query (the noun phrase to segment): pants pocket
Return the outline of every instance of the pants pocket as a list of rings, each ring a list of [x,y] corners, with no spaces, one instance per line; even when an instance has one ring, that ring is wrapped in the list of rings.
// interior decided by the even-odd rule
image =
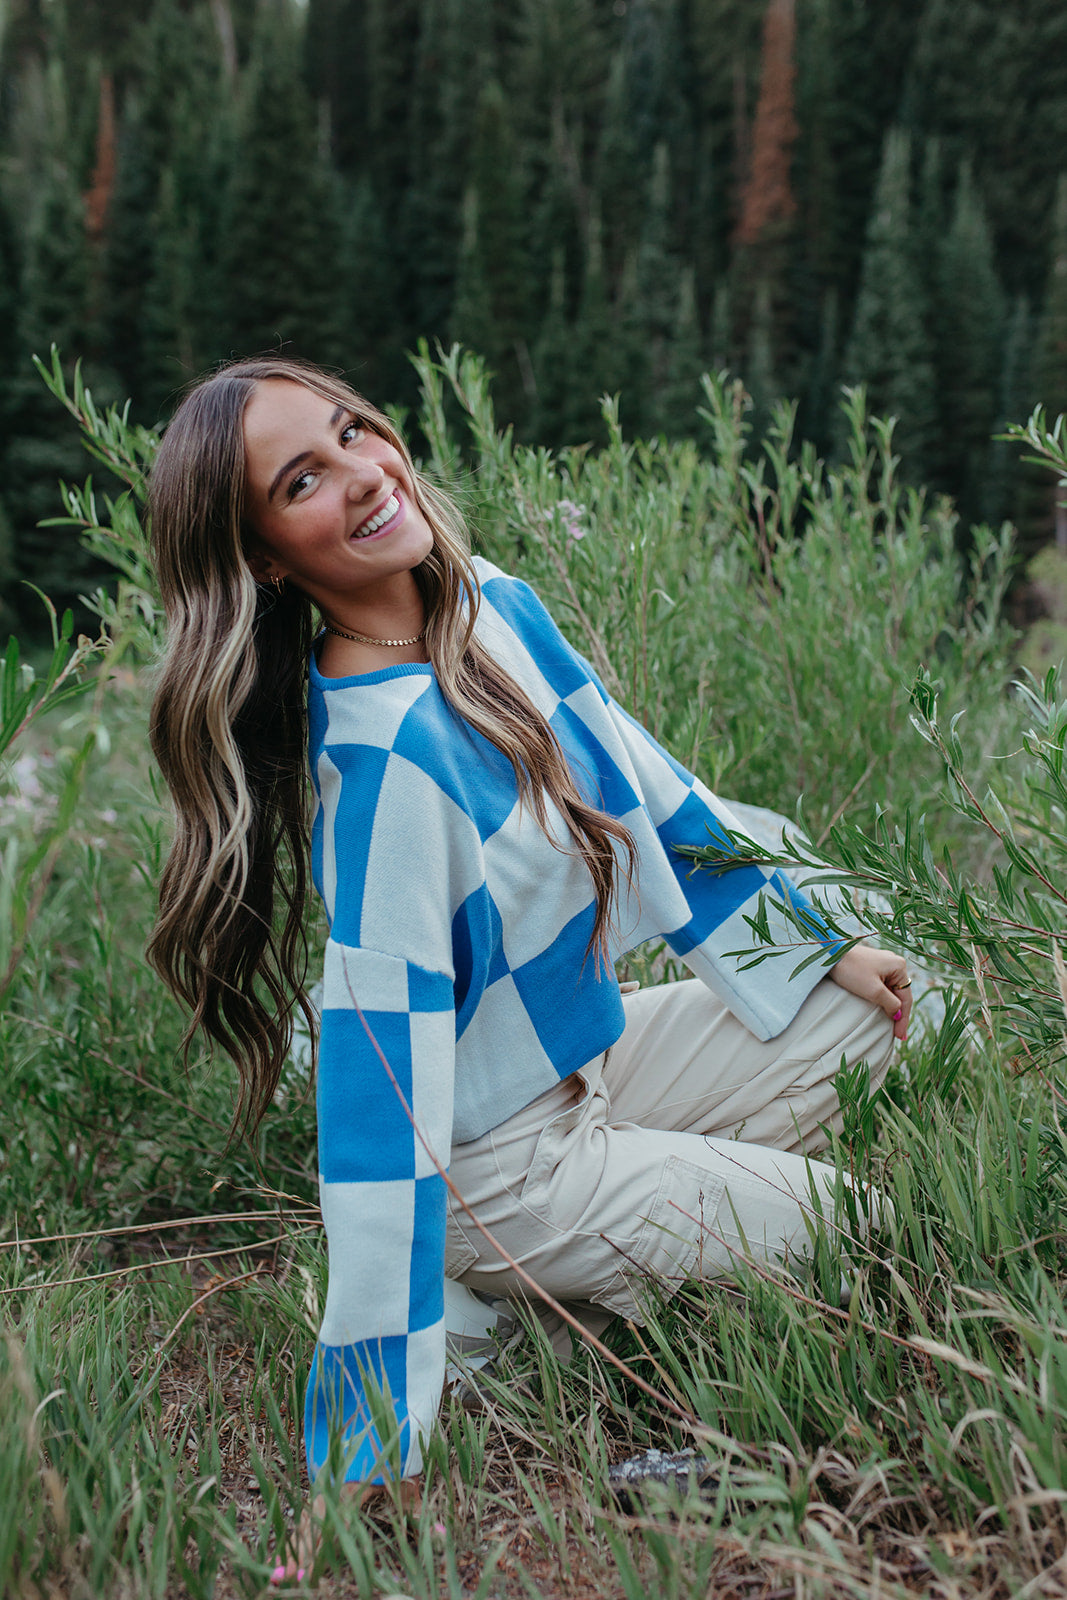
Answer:
[[[455,1218],[450,1205],[446,1220],[445,1253],[445,1276],[457,1281],[471,1268],[478,1258],[478,1251],[471,1243]]]
[[[643,1282],[654,1275],[668,1294],[699,1270],[702,1257],[707,1251],[707,1231],[713,1229],[725,1189],[725,1178],[677,1155],[667,1156],[658,1189],[632,1246],[621,1258],[618,1272],[591,1299],[609,1311],[642,1322],[640,1296]]]
[[[560,1086],[569,1092],[569,1102],[549,1120],[541,1130],[519,1191],[525,1207],[537,1215],[543,1214],[547,1199],[547,1191],[553,1175],[567,1152],[569,1139],[587,1113],[589,1102],[595,1091],[589,1080],[581,1073],[575,1073]]]

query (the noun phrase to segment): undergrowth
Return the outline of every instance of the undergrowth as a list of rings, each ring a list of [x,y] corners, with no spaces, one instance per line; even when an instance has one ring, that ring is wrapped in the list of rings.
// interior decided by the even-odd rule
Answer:
[[[803,871],[834,876],[866,918],[928,966],[936,984],[884,1089],[872,1098],[861,1073],[841,1081],[846,1134],[835,1142],[843,1231],[814,1230],[810,1257],[666,1295],[649,1283],[644,1327],[616,1323],[605,1355],[583,1346],[564,1367],[530,1317],[528,1336],[471,1413],[446,1396],[419,1512],[366,1515],[327,1502],[316,1580],[322,1595],[732,1597],[1062,1595],[1065,1577],[1067,1137],[1063,1130],[1065,741],[1067,721],[1056,680],[1012,692],[1000,603],[1011,557],[1007,533],[979,532],[961,564],[952,508],[898,487],[890,432],[851,397],[852,457],[832,473],[791,440],[792,412],[781,408],[763,447],[747,435],[744,395],[724,380],[708,380],[705,446],[625,442],[613,422],[607,451],[528,451],[495,431],[481,368],[457,353],[421,364],[430,465],[460,492],[486,554],[529,577],[626,706],[725,794],[791,812],[800,789],[811,844],[792,847]],[[0,675],[0,1049],[9,1096],[0,1187],[0,1591],[7,1597],[258,1595],[307,1493],[299,1439],[300,1400],[326,1279],[315,1201],[313,1109],[296,1060],[254,1146],[226,1147],[233,1089],[223,1063],[177,1067],[180,1019],[142,958],[168,820],[146,750],[145,715],[160,624],[139,525],[152,436],[63,386],[57,365],[49,381],[127,490],[100,503],[89,486],[64,488],[63,515],[118,567],[117,588],[97,597],[102,638],[77,642],[57,617],[53,657],[35,677],[10,648]],[[607,1466],[650,1446],[705,1460],[703,1493],[651,1492],[635,1511],[614,1503]],[[1066,470],[1061,436],[1038,416],[1028,432],[1030,450]],[[464,440],[444,424],[447,406],[465,419]],[[871,1235],[878,1191],[893,1203]]]

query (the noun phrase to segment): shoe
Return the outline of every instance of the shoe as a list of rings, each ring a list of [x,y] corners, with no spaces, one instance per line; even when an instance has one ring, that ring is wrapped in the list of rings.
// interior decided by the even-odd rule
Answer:
[[[482,1409],[486,1397],[478,1390],[474,1374],[495,1376],[502,1355],[522,1341],[524,1331],[509,1300],[480,1294],[451,1279],[445,1278],[445,1326],[446,1356],[445,1387],[468,1409]]]

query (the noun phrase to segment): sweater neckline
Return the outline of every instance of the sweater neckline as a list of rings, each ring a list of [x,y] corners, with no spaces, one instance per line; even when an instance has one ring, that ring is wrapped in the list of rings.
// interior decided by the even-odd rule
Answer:
[[[311,651],[309,661],[309,679],[311,684],[322,691],[356,685],[368,685],[408,676],[433,675],[432,663],[401,663],[375,670],[369,673],[353,674],[337,677],[324,675],[318,667],[316,648],[320,640],[316,639]]]

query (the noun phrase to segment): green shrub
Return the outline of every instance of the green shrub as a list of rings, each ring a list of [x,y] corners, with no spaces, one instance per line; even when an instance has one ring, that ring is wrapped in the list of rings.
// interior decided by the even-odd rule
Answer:
[[[510,432],[496,432],[488,384],[479,363],[455,350],[435,364],[424,349],[417,362],[425,396],[421,420],[434,472],[456,489],[474,524],[481,552],[532,582],[572,640],[631,712],[717,791],[791,814],[801,794],[809,826],[818,830],[843,810],[863,819],[905,800],[924,808],[941,806],[939,765],[910,728],[909,686],[921,665],[938,676],[950,711],[966,707],[986,738],[1000,725],[1010,636],[1000,614],[1011,560],[1011,531],[976,528],[968,562],[957,551],[957,519],[950,503],[900,485],[890,424],[867,419],[860,390],[847,396],[850,462],[832,470],[793,438],[795,407],[779,404],[765,440],[751,439],[744,389],[722,376],[704,378],[708,444],[624,441],[613,402],[605,403],[609,447],[552,452],[516,444]],[[469,436],[470,464],[465,464],[446,420],[457,403]]]

